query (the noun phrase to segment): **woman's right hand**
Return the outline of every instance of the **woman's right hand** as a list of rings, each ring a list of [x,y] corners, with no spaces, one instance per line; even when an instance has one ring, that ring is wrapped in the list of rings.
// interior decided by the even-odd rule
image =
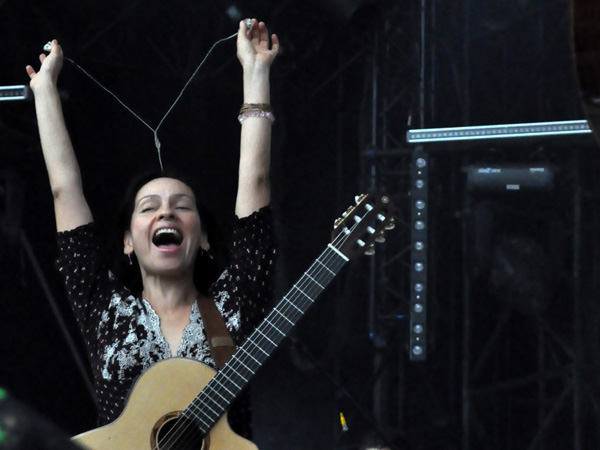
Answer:
[[[30,78],[30,87],[34,92],[42,86],[51,86],[56,87],[59,74],[63,65],[63,53],[61,48],[56,39],[51,41],[51,50],[49,54],[40,54],[39,58],[41,65],[39,71],[36,72],[34,68],[30,65],[26,65],[26,71]]]

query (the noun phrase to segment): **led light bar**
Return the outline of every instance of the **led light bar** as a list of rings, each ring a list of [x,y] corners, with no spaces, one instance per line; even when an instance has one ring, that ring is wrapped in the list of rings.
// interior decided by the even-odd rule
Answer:
[[[29,88],[25,85],[16,85],[14,86],[0,86],[0,101],[21,101],[29,99]]]
[[[445,142],[450,141],[480,140],[485,139],[514,138],[518,138],[538,136],[548,136],[592,133],[587,120],[544,122],[465,127],[440,128],[409,130],[407,133],[407,143]]]
[[[428,192],[428,155],[423,151],[421,146],[417,146],[413,154],[413,159],[411,167],[411,199],[413,203],[411,211],[412,224],[411,229],[411,262],[410,283],[411,287],[410,302],[410,350],[409,357],[411,361],[424,361],[427,357],[427,333],[428,263]]]

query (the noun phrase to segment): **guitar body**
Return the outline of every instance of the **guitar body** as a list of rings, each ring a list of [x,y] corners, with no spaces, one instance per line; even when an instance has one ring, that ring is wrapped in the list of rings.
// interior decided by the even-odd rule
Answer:
[[[167,428],[176,422],[177,413],[186,409],[196,396],[217,373],[211,368],[194,360],[182,358],[171,358],[160,362],[152,366],[137,380],[132,389],[123,412],[116,421],[106,426],[77,435],[73,439],[78,445],[91,450],[125,449],[130,450],[161,450],[172,449],[169,444],[161,445],[160,440],[167,432]],[[189,447],[190,450],[258,450],[253,443],[235,434],[230,428],[225,413],[202,441]],[[178,445],[176,450],[183,450]]]

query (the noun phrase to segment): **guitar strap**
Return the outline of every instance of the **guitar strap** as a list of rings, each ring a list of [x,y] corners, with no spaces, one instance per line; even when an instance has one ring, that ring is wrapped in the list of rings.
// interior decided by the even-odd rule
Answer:
[[[220,312],[216,306],[214,300],[210,297],[200,297],[197,301],[202,320],[213,358],[216,363],[218,368],[221,370],[234,353],[236,349],[233,341]]]

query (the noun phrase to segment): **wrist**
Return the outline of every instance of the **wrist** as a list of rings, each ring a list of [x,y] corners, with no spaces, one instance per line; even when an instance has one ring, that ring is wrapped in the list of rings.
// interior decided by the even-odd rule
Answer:
[[[270,103],[270,85],[268,77],[250,78],[244,77],[243,103]]]
[[[58,88],[56,83],[52,80],[37,80],[29,85],[35,96],[49,96],[53,95],[58,94]]]

